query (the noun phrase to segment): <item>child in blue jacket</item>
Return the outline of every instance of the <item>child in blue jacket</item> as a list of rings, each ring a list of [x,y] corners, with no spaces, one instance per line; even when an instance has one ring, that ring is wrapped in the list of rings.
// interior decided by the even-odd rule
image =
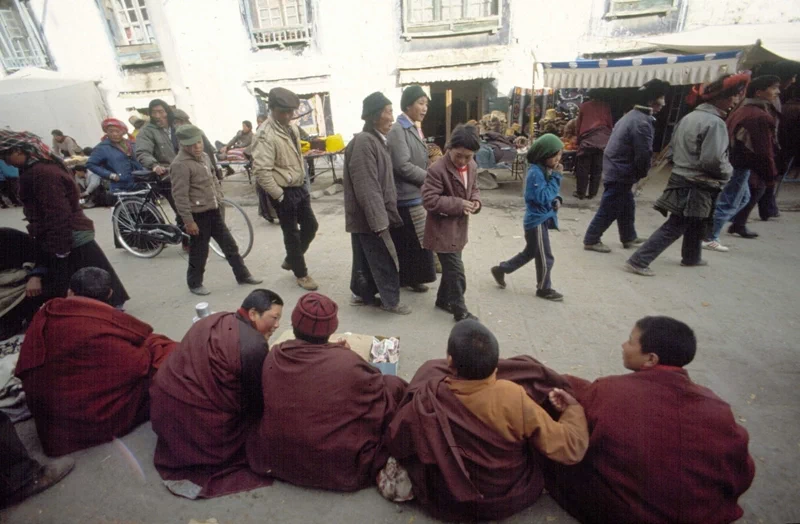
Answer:
[[[551,252],[548,229],[552,228],[557,229],[557,212],[563,200],[559,195],[562,174],[558,171],[564,145],[558,137],[552,134],[545,134],[534,142],[527,153],[527,157],[530,167],[527,174],[525,195],[526,209],[524,224],[526,245],[522,252],[492,268],[491,273],[501,289],[506,287],[504,277],[535,259],[537,278],[537,289],[536,296],[550,301],[562,301],[564,296],[552,289],[550,274],[555,260]]]

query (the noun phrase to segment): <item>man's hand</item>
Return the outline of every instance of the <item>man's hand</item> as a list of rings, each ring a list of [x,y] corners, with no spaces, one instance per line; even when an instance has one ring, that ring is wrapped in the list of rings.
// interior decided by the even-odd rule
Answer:
[[[476,200],[471,202],[473,203],[473,214],[478,212],[482,207],[482,205],[480,201]]]
[[[339,338],[336,343],[346,348],[347,349],[352,349],[348,342],[345,338]]]
[[[36,297],[42,295],[42,284],[41,277],[33,276],[28,279],[26,286],[26,297]]]
[[[109,177],[111,181],[113,181],[115,182],[120,180],[120,175],[115,173],[112,173]]]
[[[577,400],[571,395],[562,389],[554,388],[549,393],[549,400],[558,411],[561,412],[565,411],[569,406],[578,404]]]
[[[200,231],[198,226],[196,222],[185,223],[185,232],[191,236],[195,236],[199,235]]]
[[[474,212],[475,208],[475,204],[471,201],[462,199],[462,208],[464,215],[468,215]]]
[[[168,171],[164,166],[158,165],[153,168],[153,170],[157,175],[161,176],[165,175]]]

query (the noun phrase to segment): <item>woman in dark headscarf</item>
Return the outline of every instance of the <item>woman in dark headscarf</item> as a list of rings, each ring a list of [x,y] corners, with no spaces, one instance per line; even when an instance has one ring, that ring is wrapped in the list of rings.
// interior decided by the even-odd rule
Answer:
[[[0,130],[0,159],[20,170],[20,196],[28,224],[27,228],[36,245],[37,253],[37,266],[45,267],[47,271],[44,279],[37,276],[29,278],[26,290],[28,297],[44,295],[49,298],[66,296],[71,276],[78,269],[91,266],[98,267],[109,272],[113,280],[111,305],[120,306],[130,298],[103,252],[94,239],[94,224],[84,213],[79,204],[79,192],[72,175],[64,164],[39,137],[31,133]]]

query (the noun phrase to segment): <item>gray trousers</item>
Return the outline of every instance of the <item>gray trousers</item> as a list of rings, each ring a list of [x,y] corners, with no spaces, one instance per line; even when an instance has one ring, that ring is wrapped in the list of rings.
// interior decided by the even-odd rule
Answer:
[[[400,294],[400,287],[399,274],[393,258],[381,237],[375,234],[351,233],[351,239],[352,251],[351,292],[362,299],[367,304],[375,304],[375,294],[380,293],[381,303],[387,307],[394,307],[399,304]]]

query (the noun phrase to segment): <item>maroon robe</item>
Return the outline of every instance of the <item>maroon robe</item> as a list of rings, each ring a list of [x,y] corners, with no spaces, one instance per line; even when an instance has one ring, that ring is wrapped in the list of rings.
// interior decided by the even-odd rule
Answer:
[[[581,522],[650,523],[725,523],[734,521],[744,514],[736,501],[750,486],[755,472],[753,460],[748,453],[748,435],[745,429],[737,424],[729,405],[706,388],[693,383],[684,369],[658,366],[653,369],[599,379],[587,387],[585,381],[578,379],[575,387],[586,413],[590,434],[589,450],[581,463],[574,466],[548,464],[547,489],[560,505]]]
[[[106,304],[92,299],[74,297],[53,299],[45,304],[35,315],[24,340],[15,373],[22,381],[29,408],[34,418],[41,443],[47,455],[58,456],[106,442],[126,434],[148,419],[150,405],[148,391],[153,374],[176,344],[167,338],[153,333],[152,327]]]
[[[248,460],[253,470],[301,486],[342,491],[353,491],[374,485],[377,473],[385,464],[389,456],[383,441],[383,434],[405,391],[406,383],[398,377],[384,375],[353,351],[337,344],[316,345],[298,340],[290,340],[272,348],[263,366],[264,415],[257,432],[248,440],[247,449]]]
[[[243,317],[233,313],[217,313],[195,323],[182,340],[179,347],[166,361],[156,375],[150,393],[152,400],[151,416],[152,426],[158,437],[154,462],[167,487],[174,493],[189,498],[209,498],[253,489],[271,484],[271,480],[254,474],[247,465],[244,445],[250,431],[254,429],[262,411],[260,379],[261,367],[268,350],[267,341]]]
[[[432,360],[423,365],[417,372],[410,385],[405,399],[387,432],[387,444],[392,455],[408,470],[416,499],[436,518],[447,520],[495,520],[505,518],[533,504],[541,494],[544,484],[543,473],[538,464],[544,459],[529,441],[510,442],[471,413],[452,392],[444,379],[453,375],[445,360]],[[497,378],[508,380],[521,385],[531,398],[554,414],[553,407],[546,403],[548,392],[554,387],[570,389],[565,379],[529,356],[499,360]]]

